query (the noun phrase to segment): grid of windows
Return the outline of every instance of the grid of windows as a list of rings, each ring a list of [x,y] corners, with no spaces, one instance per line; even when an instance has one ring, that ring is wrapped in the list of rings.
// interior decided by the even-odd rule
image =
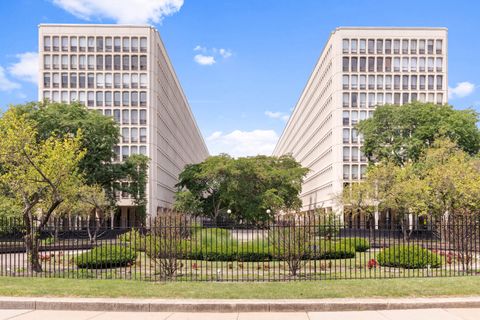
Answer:
[[[342,43],[342,51],[343,56],[341,61],[342,79],[342,123],[344,127],[342,140],[344,144],[343,151],[343,157],[344,165],[343,176],[345,180],[355,180],[362,176],[362,168],[366,160],[360,149],[362,138],[354,127],[358,122],[372,116],[374,110],[377,105],[390,104],[401,105],[412,101],[429,102],[441,104],[446,101],[446,67],[444,43],[442,39],[361,39],[343,38]]]

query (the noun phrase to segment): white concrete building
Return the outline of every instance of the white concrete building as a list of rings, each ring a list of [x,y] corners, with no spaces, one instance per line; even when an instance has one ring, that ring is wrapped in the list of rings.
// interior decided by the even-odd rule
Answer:
[[[354,127],[357,122],[371,116],[377,105],[388,104],[402,104],[416,100],[442,104],[447,102],[448,95],[447,66],[447,29],[443,28],[346,27],[341,27],[332,32],[289,120],[274,150],[274,155],[291,154],[304,166],[311,170],[305,180],[302,189],[301,197],[304,211],[320,208],[340,212],[336,199],[346,185],[362,178],[368,163],[361,151],[362,141]]]
[[[39,27],[39,40],[40,78],[38,90],[39,100],[48,99],[55,102],[67,102],[78,101],[90,108],[112,117],[120,124],[121,141],[115,149],[116,161],[121,161],[134,154],[145,154],[150,158],[147,189],[148,197],[147,214],[155,215],[164,208],[169,208],[172,204],[178,176],[186,164],[202,162],[208,155],[208,151],[158,32],[155,28],[148,26],[114,25],[81,25],[43,24]],[[120,213],[116,218],[118,224],[129,225],[135,223],[135,209],[130,198],[125,194],[119,196]]]

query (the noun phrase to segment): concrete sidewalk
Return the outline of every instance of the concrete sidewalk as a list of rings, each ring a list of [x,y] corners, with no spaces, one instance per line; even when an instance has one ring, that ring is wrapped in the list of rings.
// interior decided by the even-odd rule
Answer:
[[[140,319],[145,320],[185,320],[189,319],[196,320],[307,320],[418,320],[432,319],[439,320],[478,320],[480,317],[480,309],[416,309],[414,310],[359,311],[321,312],[277,313],[180,313],[158,312],[119,312],[73,311],[29,310],[0,310],[0,320],[14,319],[15,320],[63,320],[67,319],[72,320],[136,320]]]
[[[45,310],[84,311],[117,312],[207,312],[233,313],[254,312],[314,312],[337,311],[366,311],[416,309],[441,309],[464,308],[480,308],[480,297],[431,298],[351,299],[329,299],[250,300],[246,299],[236,300],[162,299],[142,299],[66,298],[0,297],[0,309]]]

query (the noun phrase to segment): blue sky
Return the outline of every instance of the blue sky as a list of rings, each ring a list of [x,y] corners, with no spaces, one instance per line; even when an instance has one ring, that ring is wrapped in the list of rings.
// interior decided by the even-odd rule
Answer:
[[[226,152],[237,156],[271,152],[302,90],[331,31],[338,26],[435,26],[449,27],[449,85],[452,89],[450,103],[458,108],[474,107],[480,112],[480,18],[480,1],[409,1],[395,1],[265,0],[1,0],[0,5],[0,107],[4,109],[10,104],[35,100],[37,96],[36,79],[37,24],[42,23],[146,23],[156,26],[160,32],[174,67],[212,154]]]

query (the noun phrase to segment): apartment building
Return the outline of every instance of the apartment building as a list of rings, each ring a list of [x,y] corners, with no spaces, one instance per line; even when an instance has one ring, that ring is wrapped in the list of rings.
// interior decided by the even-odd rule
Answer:
[[[304,166],[311,170],[305,180],[302,189],[301,197],[304,211],[320,208],[336,212],[343,212],[337,200],[344,187],[351,183],[361,180],[367,168],[367,161],[361,150],[362,140],[355,127],[358,122],[372,116],[376,106],[387,104],[404,104],[415,100],[442,104],[447,103],[447,29],[441,28],[343,27],[339,27],[332,32],[287,124],[273,153],[274,155],[291,154]]]
[[[125,161],[130,155],[143,154],[150,158],[147,189],[148,201],[147,214],[154,216],[163,209],[171,207],[178,176],[186,164],[201,162],[208,156],[208,151],[158,32],[155,28],[148,26],[114,25],[84,25],[40,24],[39,29],[39,53],[40,65],[38,94],[39,100],[49,99],[50,101],[67,103],[78,101],[91,109],[113,117],[120,127],[121,133],[121,142],[115,148],[116,161]],[[118,225],[133,225],[136,221],[135,209],[131,198],[126,194],[119,194],[118,203],[120,210],[115,219]]]

